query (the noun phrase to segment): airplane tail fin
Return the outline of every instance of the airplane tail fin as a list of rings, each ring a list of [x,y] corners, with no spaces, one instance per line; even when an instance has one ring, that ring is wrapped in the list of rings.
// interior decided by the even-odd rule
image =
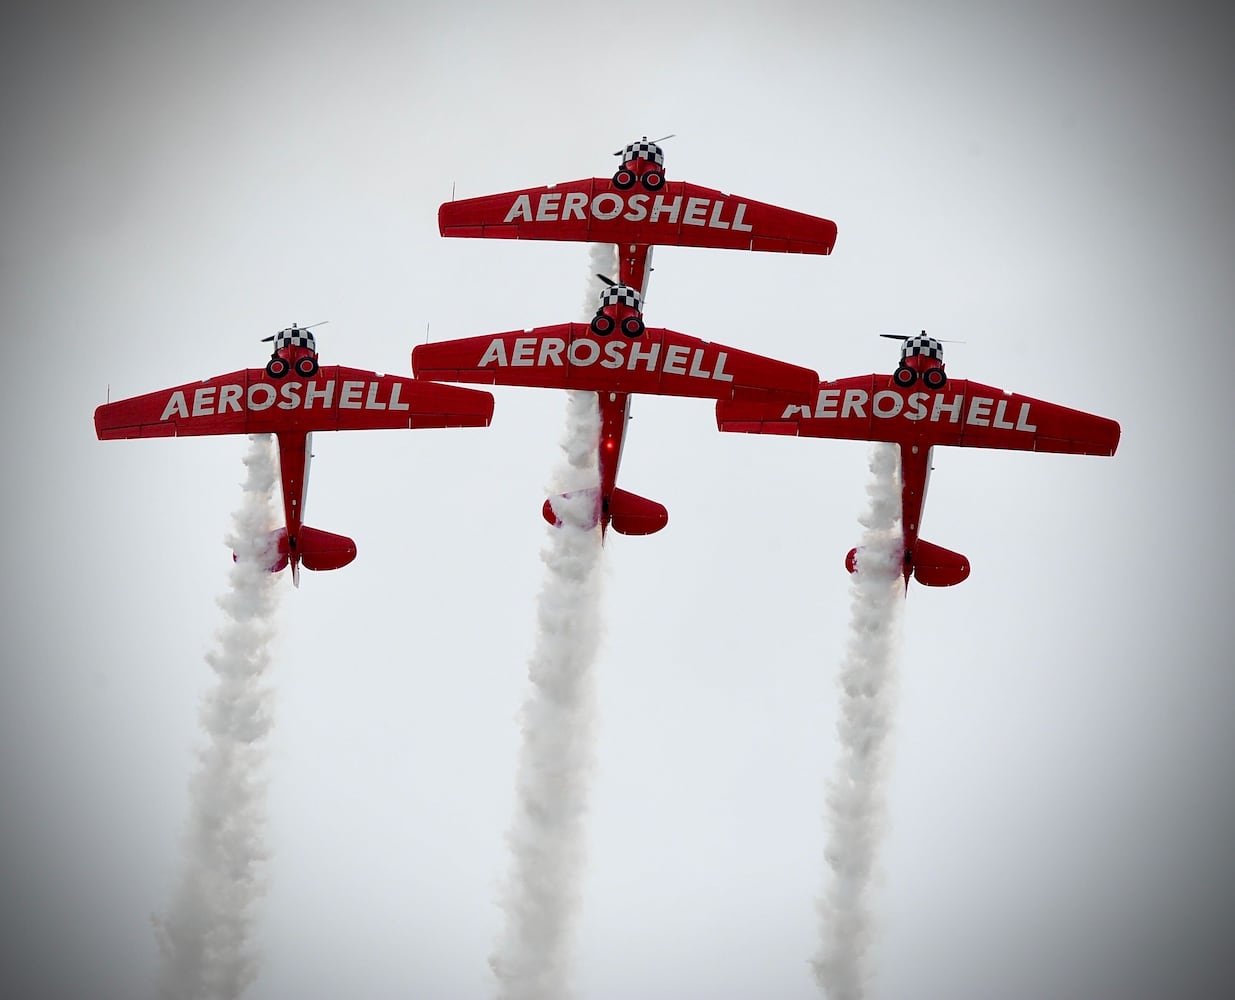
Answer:
[[[560,527],[564,522],[554,504],[561,503],[562,510],[573,509],[576,515],[571,522],[582,528],[594,528],[600,519],[599,490],[596,486],[555,495],[545,500],[542,509],[542,515],[549,524]],[[581,511],[581,506],[585,501],[591,504],[590,524],[585,518],[579,518],[577,512]]]
[[[609,512],[613,529],[619,533],[627,535],[646,535],[654,533],[665,527],[668,521],[667,509],[660,503],[644,498],[624,490],[615,488],[609,502]]]
[[[906,565],[906,583],[910,574],[922,585],[933,587],[953,586],[962,582],[970,575],[970,564],[965,556],[929,542],[918,539],[912,557]],[[856,571],[860,548],[850,549],[845,560],[846,569],[852,574]]]

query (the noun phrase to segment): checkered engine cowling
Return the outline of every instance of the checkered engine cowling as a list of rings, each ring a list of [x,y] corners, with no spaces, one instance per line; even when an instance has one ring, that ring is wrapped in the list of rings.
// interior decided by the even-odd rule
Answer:
[[[628,163],[637,159],[641,159],[650,161],[661,168],[664,164],[663,152],[660,145],[644,140],[628,144],[625,148],[622,155],[622,163]]]
[[[923,335],[916,335],[905,340],[902,350],[902,360],[914,356],[924,356],[942,362],[943,358],[943,348],[940,342],[930,337]]]
[[[303,347],[316,352],[315,341],[313,334],[307,330],[296,327],[281,330],[277,335],[274,342],[274,348],[275,352],[288,347]]]
[[[637,291],[631,287],[623,284],[614,284],[605,288],[602,292],[600,299],[601,307],[621,305],[629,307],[638,312],[642,312],[641,297]]]

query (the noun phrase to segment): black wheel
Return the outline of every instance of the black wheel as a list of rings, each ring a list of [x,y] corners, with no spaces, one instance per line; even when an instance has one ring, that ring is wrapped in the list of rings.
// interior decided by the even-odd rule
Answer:
[[[621,330],[622,334],[629,338],[634,338],[640,336],[644,332],[645,326],[641,319],[637,316],[632,315],[624,318],[621,323]]]
[[[317,374],[319,367],[317,360],[313,357],[305,356],[298,359],[295,363],[295,367],[296,373],[302,377],[307,378],[311,377]]]
[[[913,385],[917,378],[917,374],[915,370],[906,365],[902,364],[897,367],[893,375],[893,380],[895,384],[903,388],[907,388]]]
[[[933,390],[943,389],[947,381],[946,374],[942,368],[932,368],[925,371],[922,375],[923,382],[929,388]]]
[[[283,357],[273,357],[266,365],[267,374],[272,378],[277,379],[281,379],[289,373],[290,369],[289,363]]]
[[[606,336],[613,331],[615,324],[613,319],[609,315],[602,313],[598,313],[591,321],[590,326],[591,330],[598,336]]]
[[[664,186],[665,178],[661,172],[656,170],[651,170],[642,175],[642,183],[645,188],[651,191],[655,191],[660,189]]]
[[[623,167],[617,171],[613,177],[613,185],[622,191],[633,187],[636,181],[636,177],[632,171]]]

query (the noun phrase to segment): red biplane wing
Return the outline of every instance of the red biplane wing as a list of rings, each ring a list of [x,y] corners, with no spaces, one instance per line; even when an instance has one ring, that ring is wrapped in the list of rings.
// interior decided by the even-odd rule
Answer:
[[[775,399],[799,402],[813,398],[819,379],[814,371],[665,329],[647,328],[639,338],[596,337],[585,323],[573,323],[416,346],[412,353],[412,368],[417,377],[449,381],[724,399]]]
[[[867,375],[821,383],[814,405],[775,405],[737,400],[717,403],[717,426],[724,431],[880,441],[928,446],[939,445],[1111,456],[1119,445],[1120,427],[1116,421],[968,380],[951,380],[938,392],[898,388],[889,375]]]
[[[275,380],[263,369],[247,369],[99,406],[94,413],[98,439],[368,429],[390,429],[488,426],[494,405],[491,393],[418,381],[414,379],[337,366],[326,366],[310,379],[293,376]]]
[[[837,225],[829,220],[680,181],[669,181],[657,192],[616,189],[609,178],[593,178],[443,203],[438,211],[441,236],[574,241],[623,244],[688,246],[829,255],[836,240]]]

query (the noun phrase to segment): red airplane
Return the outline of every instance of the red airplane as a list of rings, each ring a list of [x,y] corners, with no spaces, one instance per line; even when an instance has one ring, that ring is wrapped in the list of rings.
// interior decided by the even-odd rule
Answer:
[[[639,392],[721,399],[761,399],[802,402],[815,394],[813,372],[662,329],[645,330],[642,315],[652,247],[658,244],[827,255],[832,251],[838,230],[834,221],[687,183],[666,181],[663,148],[645,138],[620,150],[621,165],[612,177],[587,179],[443,203],[439,209],[439,230],[442,236],[614,243],[618,248],[619,282],[600,276],[608,284],[591,324],[569,324],[417,347],[412,356],[414,373],[419,377],[458,381],[596,390],[602,419],[598,461],[601,475],[595,517],[603,532],[610,523],[621,534],[649,534],[667,524],[667,511],[659,504],[615,487],[631,393]],[[544,506],[545,519],[557,523],[550,499]],[[604,341],[615,328],[627,339]]]
[[[918,538],[934,445],[1110,456],[1117,451],[1121,427],[1113,420],[966,380],[949,380],[944,369],[942,343],[922,334],[904,338],[900,363],[892,375],[874,374],[821,383],[814,406],[722,401],[717,404],[717,424],[724,431],[890,442],[899,445],[902,478],[903,569],[906,587],[911,576],[924,586],[953,586],[967,578],[971,567],[965,556]],[[845,564],[850,573],[855,571],[857,549],[850,549]]]
[[[313,333],[294,325],[265,340],[274,340],[273,353],[265,368],[247,369],[99,406],[95,412],[96,433],[100,440],[198,435],[275,433],[280,459],[285,526],[276,532],[277,556],[272,573],[290,565],[294,584],[299,585],[299,564],[314,572],[340,568],[355,559],[356,549],[352,539],[303,524],[313,430],[402,429],[489,426],[494,405],[491,393],[338,366],[319,367]]]
[[[832,221],[685,182],[665,180],[663,149],[645,138],[619,152],[623,164],[612,177],[581,180],[448,202],[439,206],[439,230],[442,236],[593,242],[618,244],[622,282],[645,291],[649,250],[655,244],[829,255],[834,245],[838,229]]]
[[[780,412],[789,403],[804,403],[814,398],[819,376],[813,371],[660,328],[645,328],[640,296],[631,286],[601,278],[609,283],[601,295],[601,308],[590,323],[573,323],[416,346],[411,355],[416,377],[448,381],[588,390],[597,392],[601,419],[599,447],[599,486],[595,496],[594,521],[605,531],[611,522],[615,531],[629,535],[650,534],[663,528],[669,519],[664,505],[615,487],[632,393],[644,393],[724,400],[766,401]],[[551,498],[544,503],[543,514],[550,523],[558,523]],[[610,337],[616,327],[623,335]]]

